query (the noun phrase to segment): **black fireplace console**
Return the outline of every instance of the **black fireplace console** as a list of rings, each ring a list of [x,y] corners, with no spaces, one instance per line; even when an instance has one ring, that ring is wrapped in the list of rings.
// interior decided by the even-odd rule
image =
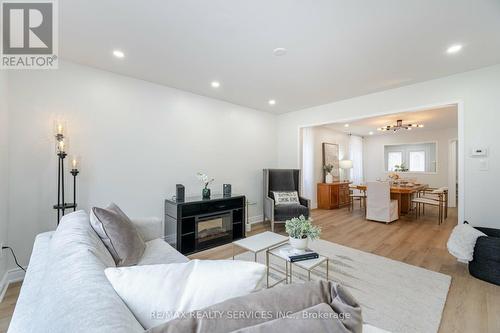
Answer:
[[[220,195],[214,195],[209,199],[203,199],[200,197],[195,197],[187,198],[181,202],[174,200],[165,200],[165,240],[171,245],[183,254],[189,254],[224,244],[230,243],[235,240],[245,237],[245,196],[233,196],[227,197]]]

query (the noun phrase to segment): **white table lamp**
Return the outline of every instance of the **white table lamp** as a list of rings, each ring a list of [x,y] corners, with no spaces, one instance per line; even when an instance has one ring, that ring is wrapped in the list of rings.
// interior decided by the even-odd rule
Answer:
[[[353,161],[351,160],[346,159],[344,160],[339,161],[339,167],[342,169],[347,170],[353,168]],[[346,178],[345,176],[347,173],[347,171],[344,171],[344,180],[347,181],[349,180],[347,176]]]

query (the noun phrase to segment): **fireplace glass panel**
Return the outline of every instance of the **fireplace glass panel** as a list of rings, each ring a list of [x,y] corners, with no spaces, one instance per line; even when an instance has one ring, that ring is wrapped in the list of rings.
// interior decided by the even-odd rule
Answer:
[[[208,217],[203,217],[198,219],[196,226],[195,236],[197,245],[197,249],[205,248],[217,243],[225,240],[232,237],[232,221],[231,214],[227,212],[227,214]]]

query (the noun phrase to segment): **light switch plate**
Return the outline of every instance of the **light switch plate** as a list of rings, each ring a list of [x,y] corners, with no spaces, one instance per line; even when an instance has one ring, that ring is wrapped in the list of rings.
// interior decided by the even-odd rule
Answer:
[[[489,168],[488,161],[487,159],[480,159],[479,162],[479,170],[482,171],[488,171]]]

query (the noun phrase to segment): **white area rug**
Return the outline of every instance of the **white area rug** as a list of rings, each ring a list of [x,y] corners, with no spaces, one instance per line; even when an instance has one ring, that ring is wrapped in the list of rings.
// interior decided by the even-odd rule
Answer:
[[[329,279],[348,287],[351,292],[362,306],[364,322],[395,333],[430,333],[438,331],[451,280],[450,276],[428,270],[376,255],[322,240],[318,240],[310,243],[309,247],[321,254],[330,258]],[[308,280],[304,270],[294,267],[294,283],[299,282],[297,276],[303,281]],[[284,261],[270,255],[271,266],[284,271]],[[325,267],[321,266],[315,269],[311,277],[315,279],[325,278]],[[236,259],[253,260],[253,254],[246,252],[236,257]],[[271,282],[281,279],[283,275],[271,269]],[[265,253],[259,253],[258,262],[265,262]]]

